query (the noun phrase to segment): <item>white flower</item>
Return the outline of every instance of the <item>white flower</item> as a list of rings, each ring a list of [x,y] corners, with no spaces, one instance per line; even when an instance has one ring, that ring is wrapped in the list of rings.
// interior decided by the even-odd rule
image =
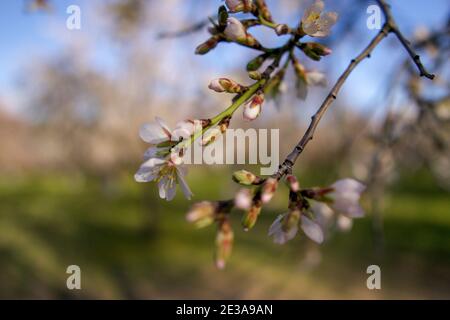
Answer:
[[[241,22],[237,19],[233,17],[229,17],[227,20],[227,25],[224,31],[224,33],[229,40],[240,42],[241,41],[245,41],[247,37],[247,33],[245,28]]]
[[[330,32],[331,27],[336,23],[338,16],[337,12],[332,12],[322,13],[324,8],[324,4],[322,0],[317,0],[306,10],[302,19],[302,30],[310,36],[315,37],[323,37],[327,36]]]
[[[309,71],[305,69],[303,65],[297,62],[294,66],[297,77],[297,81],[296,85],[297,93],[298,98],[305,100],[307,96],[308,90],[308,86],[321,86],[323,87],[327,85],[327,79],[325,74],[321,72],[313,70]]]
[[[311,205],[311,210],[314,214],[315,220],[320,226],[322,230],[326,230],[332,226],[335,225],[338,230],[342,232],[347,232],[352,228],[353,224],[353,219],[347,216],[340,213],[336,213],[326,204],[322,202],[314,201]]]
[[[297,210],[295,210],[278,216],[272,224],[269,229],[268,235],[273,238],[274,243],[283,244],[290,240],[294,238],[298,231],[298,224],[300,216],[300,212]]]
[[[302,215],[301,218],[301,227],[303,231],[309,238],[315,242],[320,244],[322,243],[324,239],[324,235],[321,227],[315,222],[308,218],[304,215]]]
[[[182,162],[180,158],[173,153],[163,158],[150,158],[143,163],[135,175],[135,180],[138,182],[146,182],[155,181],[158,183],[159,193],[160,197],[169,201],[173,199],[176,193],[176,186],[179,184],[186,198],[190,200],[192,193],[187,184],[184,177],[186,173],[186,169],[182,166]]]
[[[330,205],[335,211],[335,212],[343,214],[351,218],[355,218],[364,216],[364,212],[362,208],[359,203],[360,196],[365,189],[365,186],[361,183],[353,179],[348,178],[337,181],[329,187],[334,190],[326,195],[333,200]]]
[[[317,71],[306,71],[304,75],[304,78],[298,78],[297,85],[297,94],[300,99],[305,100],[307,96],[308,90],[308,86],[326,86],[327,84],[327,80],[325,74],[322,73]]]
[[[315,220],[322,228],[324,230],[331,226],[335,216],[335,214],[331,208],[326,204],[322,202],[316,201],[311,201],[311,210],[314,215],[315,219]]]
[[[308,71],[306,72],[306,76],[307,84],[313,86],[321,86],[323,87],[327,85],[327,79],[325,74],[321,72],[312,70],[313,71]]]
[[[252,194],[250,190],[245,188],[242,188],[236,193],[234,201],[236,208],[243,210],[248,210],[251,208],[252,204]]]
[[[336,221],[336,225],[339,230],[343,232],[347,232],[348,231],[352,228],[353,224],[353,222],[352,218],[346,216],[341,214],[339,214]]]
[[[182,137],[189,137],[194,127],[194,122],[185,121],[178,124],[175,130],[172,133],[167,126],[160,118],[156,118],[156,123],[146,124],[141,127],[140,131],[140,135],[143,140],[153,145],[144,154],[144,162],[136,173],[134,177],[137,182],[147,182],[154,181],[158,183],[159,193],[160,197],[169,201],[173,199],[176,193],[176,187],[179,183],[186,198],[190,199],[192,194],[184,178],[186,173],[186,169],[180,156],[180,152],[171,140],[178,140]]]
[[[156,122],[154,123],[148,123],[141,126],[139,134],[142,139],[146,142],[152,144],[158,144],[166,141],[170,141],[172,137],[170,129],[168,127],[161,118],[157,117],[155,118]]]
[[[185,120],[177,123],[175,128],[172,132],[172,140],[177,141],[178,141],[182,138],[183,139],[187,139],[191,137],[197,130],[201,130],[201,121],[195,120]]]

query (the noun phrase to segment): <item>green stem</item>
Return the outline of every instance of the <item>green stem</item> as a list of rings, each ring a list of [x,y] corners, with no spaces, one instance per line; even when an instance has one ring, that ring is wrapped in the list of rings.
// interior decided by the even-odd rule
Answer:
[[[261,14],[259,17],[258,17],[262,25],[264,25],[270,28],[275,29],[277,25],[277,24],[271,22],[266,20]]]
[[[268,80],[262,79],[257,82],[251,86],[241,95],[226,109],[211,119],[209,125],[200,130],[193,135],[192,135],[190,139],[180,142],[180,147],[186,147],[190,145],[198,138],[202,135],[209,129],[214,126],[227,117],[231,117],[238,108],[254,94],[258,91],[258,89]]]

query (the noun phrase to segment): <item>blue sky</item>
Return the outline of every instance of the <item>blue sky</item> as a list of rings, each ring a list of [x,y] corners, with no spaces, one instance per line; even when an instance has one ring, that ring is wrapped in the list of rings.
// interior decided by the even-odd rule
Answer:
[[[27,1],[10,0],[0,2],[0,37],[2,41],[2,50],[0,50],[0,99],[8,101],[17,101],[19,94],[15,82],[26,64],[30,62],[30,57],[50,56],[62,48],[63,42],[54,35],[55,30],[65,30],[66,8],[72,4],[80,5],[82,12],[82,31],[64,31],[65,41],[88,34],[95,28],[98,22],[96,16],[91,14],[90,8],[95,1],[66,0],[52,1],[53,8],[52,13],[27,13],[25,9]],[[376,49],[370,63],[365,63],[352,74],[346,86],[352,88],[352,97],[362,107],[373,104],[373,100],[380,84],[389,76],[389,71],[399,58],[407,54],[392,39]],[[412,35],[415,26],[425,26],[431,29],[441,26],[446,20],[450,5],[448,0],[397,0],[391,1],[393,5],[392,9],[400,27],[406,35]],[[350,59],[354,56],[365,46],[376,31],[365,28],[367,14],[362,11],[360,16],[355,17],[362,33],[355,42],[346,42],[345,46],[338,46],[328,62],[332,64],[336,75],[344,69]],[[193,57],[196,62],[203,63],[205,68],[213,74],[224,72],[229,68],[236,69],[236,57],[241,57],[245,53],[240,49],[235,49],[230,46],[207,57]],[[107,70],[114,68],[114,58],[113,49],[105,38],[98,37],[93,55],[93,67]],[[193,55],[192,52],[197,43],[187,41],[183,42],[185,50],[177,54]],[[206,8],[214,8],[221,1],[211,0],[198,0],[205,1]],[[333,10],[333,1],[327,0],[327,7]],[[269,0],[269,5],[274,5],[277,1]],[[149,33],[155,33],[160,30],[149,30]],[[241,59],[241,65],[245,66],[245,61]],[[344,95],[348,95],[349,91],[344,90]],[[149,37],[150,41],[155,41],[153,37]]]

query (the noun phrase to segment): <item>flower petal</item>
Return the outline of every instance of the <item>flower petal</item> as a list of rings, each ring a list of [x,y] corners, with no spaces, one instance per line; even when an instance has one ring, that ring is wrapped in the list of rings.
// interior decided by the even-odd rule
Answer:
[[[354,179],[350,178],[344,178],[346,179],[341,179],[337,181],[329,187],[336,189],[335,190],[338,192],[354,192],[361,193],[366,189],[365,185]]]
[[[190,137],[194,132],[195,126],[194,127],[194,122],[190,121],[182,121],[177,123],[175,128],[172,132],[172,140],[175,141],[179,141],[181,138],[186,139]]]
[[[139,132],[141,139],[148,143],[153,144],[157,144],[166,141],[170,139],[170,135],[168,135],[166,131],[162,129],[162,128],[159,124],[155,123],[149,123],[142,125]]]
[[[158,117],[155,117],[155,119],[158,124],[165,132],[170,134],[171,130],[170,129],[167,125],[162,118]]]
[[[303,23],[306,24],[316,20],[324,9],[324,2],[320,0],[317,0],[307,8],[304,13],[302,20]]]
[[[311,71],[306,73],[307,81],[309,85],[314,86],[323,86],[323,87],[327,86],[327,79],[325,74],[317,71]]]
[[[134,176],[135,181],[138,182],[148,182],[152,181],[158,177],[158,172],[153,169],[154,168],[146,167],[141,167],[136,173]]]
[[[342,214],[338,215],[336,223],[337,227],[340,231],[346,232],[350,230],[351,229],[353,224],[353,220],[350,218],[344,215],[340,215]]]
[[[329,31],[334,25],[337,21],[338,17],[338,14],[335,12],[327,12],[323,14],[322,14],[318,21],[317,21],[320,27],[321,31],[330,33],[329,32]]]
[[[184,174],[181,169],[183,168],[177,168],[177,173],[178,181],[182,190],[182,191],[187,199],[190,200],[193,194],[190,189],[184,177]]]
[[[280,230],[282,226],[281,222],[285,214],[282,214],[277,217],[269,228],[268,235],[271,236],[272,236]]]
[[[322,243],[324,239],[324,235],[322,230],[318,224],[306,217],[306,216],[302,215],[301,220],[301,227],[303,231],[309,238],[317,243],[321,244]]]

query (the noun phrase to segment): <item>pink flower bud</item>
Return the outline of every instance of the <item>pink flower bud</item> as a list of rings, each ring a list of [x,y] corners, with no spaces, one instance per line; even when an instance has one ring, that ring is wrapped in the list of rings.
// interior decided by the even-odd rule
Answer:
[[[289,27],[285,24],[279,24],[275,27],[275,31],[278,36],[284,35],[288,33],[289,31]]]
[[[244,119],[247,121],[251,121],[257,118],[261,112],[263,102],[264,102],[264,93],[260,93],[256,95],[244,106],[243,115]]]
[[[219,78],[211,81],[208,87],[208,88],[217,92],[238,93],[242,92],[245,87],[230,79],[226,78]]]
[[[204,227],[210,225],[214,221],[214,217],[216,210],[217,204],[209,201],[203,201],[194,204],[189,211],[186,216],[187,221],[195,224],[198,228]]]
[[[252,204],[252,194],[250,190],[248,189],[242,188],[244,189],[241,189],[236,193],[234,201],[236,208],[243,210],[249,210]]]
[[[275,193],[278,185],[278,180],[274,178],[268,178],[263,185],[262,190],[261,197],[261,201],[264,203],[269,203]]]
[[[215,35],[215,36],[210,37],[207,41],[197,46],[195,53],[199,55],[203,55],[207,53],[216,47],[218,43],[220,38],[219,37]]]
[[[296,192],[300,190],[300,186],[298,181],[296,177],[294,175],[290,174],[286,176],[286,180],[288,183],[291,190],[291,191]]]
[[[247,37],[247,33],[245,28],[241,22],[237,19],[233,17],[229,17],[227,21],[227,26],[224,31],[225,36],[230,40],[232,41],[241,42],[245,42]]]
[[[216,249],[215,260],[217,268],[224,269],[225,265],[231,254],[234,237],[234,233],[228,220],[221,222],[216,237]]]
[[[244,231],[247,231],[251,229],[255,225],[261,211],[261,204],[259,203],[253,203],[249,210],[244,214],[242,221],[242,226],[244,227]]]
[[[217,92],[224,92],[225,90],[221,84],[220,81],[220,79],[215,79],[211,81],[208,87],[208,88]]]

